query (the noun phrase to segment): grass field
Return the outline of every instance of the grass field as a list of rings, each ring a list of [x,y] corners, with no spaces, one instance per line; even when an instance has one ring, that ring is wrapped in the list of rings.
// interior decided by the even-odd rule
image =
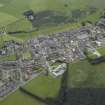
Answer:
[[[49,76],[40,76],[42,77],[38,77],[32,80],[31,82],[24,86],[24,88],[33,93],[34,94],[35,94],[43,98],[49,98],[47,97],[52,98],[53,98],[57,96],[59,91],[60,86],[60,82],[61,78],[62,77],[56,78],[55,79]],[[25,105],[44,105],[44,103],[39,102],[33,99],[30,99],[32,98],[25,95],[18,90],[17,91],[8,97],[4,100],[0,102],[0,105],[15,105],[13,104],[18,105],[22,105],[20,104]]]
[[[4,13],[0,12],[0,27],[1,27],[8,24],[17,20],[17,18],[11,15]]]
[[[97,0],[0,0],[0,4],[4,5],[0,7],[0,17],[1,17],[0,21],[0,25],[4,25],[9,22],[9,23],[13,21],[14,20],[19,19],[21,17],[23,17],[23,12],[30,9],[34,10],[34,12],[37,12],[49,10],[61,12],[65,14],[65,15],[69,15],[69,16],[71,15],[71,11],[77,9],[85,10],[89,8],[88,7],[92,6],[100,9],[97,10],[99,11],[105,8],[103,7],[105,6],[103,6],[105,2],[104,0],[101,0],[100,2]],[[94,13],[94,17],[96,17],[100,15],[96,13],[95,15]],[[88,17],[85,18],[91,20],[91,15],[90,17],[89,15]],[[93,18],[92,20],[94,20],[97,18]],[[67,5],[67,7],[64,6]],[[10,21],[11,19],[12,21]],[[24,26],[26,26],[25,24]]]
[[[91,64],[87,62],[89,61],[84,60],[86,61],[82,61],[72,65],[70,65],[70,69],[69,73],[70,71],[69,82],[69,86],[72,87],[86,87],[101,88],[105,88],[105,81],[104,83],[105,79],[105,63],[102,63],[98,65],[92,66],[94,65],[89,65]]]
[[[23,43],[22,42],[24,41],[22,39],[8,35],[1,35],[0,38],[0,48],[3,47],[5,41],[14,40],[17,42]]]
[[[54,78],[50,76],[40,76],[42,77],[38,77],[30,82],[30,83],[25,86],[24,88],[33,93],[43,98],[47,97],[45,98],[49,97],[53,98],[59,94],[56,93],[58,93],[60,86],[60,82],[61,78],[60,77],[58,78]]]
[[[43,11],[51,10],[52,11],[56,11],[60,12],[64,14],[64,16],[68,16],[71,17],[71,11],[78,9],[82,10],[86,10],[92,6],[96,8],[98,8],[97,12],[91,15],[86,16],[85,18],[81,18],[79,21],[79,22],[71,24],[72,23],[61,24],[56,25],[58,26],[47,26],[41,27],[33,33],[32,32],[32,36],[30,35],[21,34],[15,36],[24,40],[28,39],[33,36],[34,37],[41,34],[48,34],[52,32],[64,31],[68,29],[74,28],[80,26],[80,24],[82,21],[89,20],[94,22],[98,20],[101,15],[103,8],[104,10],[104,5],[105,1],[103,0],[100,1],[100,2],[97,0],[0,0],[0,5],[1,3],[0,10],[0,27],[11,23],[21,18],[23,18],[23,12],[31,9],[34,10],[35,13]],[[6,29],[11,31],[14,30],[23,30],[23,29],[27,30],[32,28],[30,23],[29,22],[25,20],[25,21],[20,22],[22,23],[17,22],[15,26],[15,23],[9,27],[5,27],[8,28]],[[73,25],[74,24],[76,25]]]
[[[96,59],[98,56],[92,52],[87,52],[87,54],[86,54],[89,60],[90,59],[93,60],[91,59]],[[101,55],[99,56],[105,56],[105,47],[103,47],[98,49],[97,48],[97,52]]]
[[[30,97],[26,96],[23,94],[18,90],[16,92],[9,96],[4,100],[0,102],[0,105],[44,105],[44,104],[39,102],[36,100],[31,99]]]
[[[103,9],[104,7],[104,5],[105,1],[103,0],[98,1],[100,0],[0,0],[0,3],[4,6],[2,7],[1,7],[0,11],[5,12],[6,12],[17,17],[20,17],[22,12],[29,9],[33,9],[35,11],[51,10],[61,11],[62,13],[62,11],[68,13],[70,13],[70,10],[73,9],[81,8],[82,9],[86,8],[88,6],[92,6],[90,5]],[[68,7],[66,8],[63,6],[66,4],[68,4]]]
[[[105,47],[103,48],[98,49],[98,51],[99,51],[101,55],[105,56]]]
[[[12,55],[8,56],[0,56],[0,60],[4,61],[8,61],[6,60],[11,61],[15,61],[16,59],[16,55]]]

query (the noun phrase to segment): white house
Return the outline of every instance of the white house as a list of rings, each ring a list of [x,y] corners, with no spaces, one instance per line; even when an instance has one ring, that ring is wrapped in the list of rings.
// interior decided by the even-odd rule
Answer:
[[[66,65],[67,64],[63,63],[59,65],[54,69],[50,68],[50,70],[49,70],[51,75],[55,77],[57,77],[63,74],[66,70]]]

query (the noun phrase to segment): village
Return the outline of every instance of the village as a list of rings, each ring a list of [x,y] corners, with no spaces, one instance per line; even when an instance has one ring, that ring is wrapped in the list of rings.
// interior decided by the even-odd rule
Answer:
[[[23,85],[37,76],[41,74],[47,75],[51,75],[54,79],[55,78],[63,74],[66,70],[66,63],[72,63],[77,62],[86,58],[87,58],[87,52],[97,56],[96,57],[96,58],[89,63],[93,64],[100,63],[100,62],[105,61],[105,57],[99,53],[97,49],[105,47],[105,18],[103,18],[95,25],[88,24],[90,25],[80,27],[80,28],[64,32],[54,33],[51,34],[47,36],[42,35],[39,37],[26,41],[23,43],[16,42],[12,40],[10,41],[5,42],[5,43],[4,47],[0,48],[0,57],[5,56],[16,55],[16,60],[12,61],[4,61],[0,60],[0,99],[2,99],[13,92],[18,88]]]

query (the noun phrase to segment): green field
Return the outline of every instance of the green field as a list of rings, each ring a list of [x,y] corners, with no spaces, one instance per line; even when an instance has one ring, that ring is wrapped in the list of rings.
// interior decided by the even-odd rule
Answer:
[[[18,90],[16,92],[9,96],[4,100],[0,102],[0,105],[22,105],[20,104],[25,105],[44,105],[44,104],[39,102],[36,100],[31,99],[30,97],[26,96],[23,94]]]
[[[104,0],[98,1],[100,0],[0,0],[0,5],[1,3],[0,10],[0,26],[3,26],[11,23],[15,21],[21,19],[19,18],[23,18],[23,12],[31,9],[36,13],[43,11],[49,11],[47,10],[54,11],[64,14],[62,15],[64,16],[68,16],[68,19],[70,19],[72,15],[72,11],[79,10],[81,10],[85,12],[88,12],[91,7],[96,8],[97,8],[97,11],[95,13],[88,15],[84,17],[84,16],[80,18],[77,22],[72,24],[68,22],[69,23],[63,24],[57,24],[57,26],[54,26],[50,25],[41,27],[33,33],[30,35],[31,33],[27,35],[22,34],[16,35],[16,37],[21,38],[25,40],[28,39],[33,36],[34,37],[41,34],[48,34],[52,32],[60,31],[64,31],[68,29],[74,28],[80,26],[80,24],[82,21],[89,20],[94,22],[97,21],[102,14],[103,8],[104,10],[104,5],[105,1]],[[18,30],[22,29],[28,30],[32,28],[30,23],[26,20],[23,20],[23,21],[15,23],[12,25],[6,27],[8,31],[14,30]],[[75,24],[74,27],[73,26],[73,24]]]
[[[16,59],[16,55],[11,55],[9,56],[0,56],[0,60],[5,61],[15,61]]]
[[[87,60],[83,60],[85,61],[82,61],[72,65],[70,65],[70,69],[69,73],[70,71],[69,82],[69,86],[73,88],[76,87],[81,87],[85,88],[83,87],[99,88],[105,88],[105,81],[104,83],[105,79],[105,63],[102,63],[94,66],[89,64]]]
[[[47,26],[41,27],[37,30],[29,34],[19,34],[14,37],[19,38],[25,40],[26,40],[30,38],[34,37],[41,34],[42,35],[48,34],[52,32],[58,32],[68,30],[72,28],[74,28],[79,27],[81,22],[86,20],[90,20],[94,22],[99,18],[101,13],[104,8],[103,3],[104,5],[104,0],[101,0],[99,3],[98,0],[78,0],[80,1],[76,0],[43,0],[0,0],[0,5],[1,3],[0,10],[0,27],[11,23],[15,21],[21,19],[19,18],[23,18],[23,12],[32,9],[36,13],[43,11],[49,11],[47,10],[56,11],[60,13],[63,13],[64,16],[67,16],[71,18],[71,13],[73,10],[77,10],[79,9],[84,11],[88,11],[88,7],[89,8],[93,6],[93,7],[98,8],[98,11],[95,13],[79,19],[79,22],[73,23],[72,24],[68,22],[69,23],[63,24],[59,24],[56,26]],[[22,30],[28,30],[32,28],[30,23],[26,20],[22,20],[24,21],[14,23],[8,26],[6,26],[6,29],[10,31],[15,30],[13,31]]]
[[[105,56],[105,47],[103,48],[98,49],[98,51],[99,51],[101,55]]]
[[[13,16],[6,13],[4,13],[0,12],[0,27],[1,27],[8,24],[17,20],[17,18]]]
[[[40,76],[42,77],[38,77],[30,82],[30,83],[25,86],[24,88],[33,93],[43,98],[47,97],[45,98],[49,97],[53,98],[59,94],[56,93],[58,93],[60,86],[60,82],[61,78],[60,77],[58,78],[54,78],[50,76]]]
[[[48,97],[52,98],[56,97],[58,94],[60,86],[61,77],[57,78],[55,78],[55,79],[50,76],[41,76],[39,77],[38,77],[32,80],[31,82],[24,86],[24,88],[33,93],[34,94],[35,94],[43,98],[50,98]],[[0,102],[0,105],[15,105],[13,104],[18,105],[22,105],[20,104],[25,105],[44,105],[44,103],[42,103],[36,100],[32,99],[30,98],[32,97],[27,96],[18,90],[16,92],[9,96],[4,100]]]
[[[94,6],[100,9],[103,9],[104,7],[104,5],[105,1],[103,0],[98,1],[100,0],[0,0],[0,4],[4,5],[0,7],[0,11],[3,12],[4,12],[17,17],[21,17],[23,12],[24,11],[30,9],[32,9],[37,12],[37,11],[52,10],[60,11],[63,12],[61,11],[68,13],[70,12],[70,10],[79,8],[82,9],[83,9],[89,6]],[[68,7],[66,8],[63,6],[66,4],[68,4]]]
[[[86,54],[88,61],[90,59],[91,60],[96,59],[98,56],[92,52],[87,51]],[[103,47],[98,49],[97,48],[97,52],[101,55],[99,56],[105,56],[105,47]]]

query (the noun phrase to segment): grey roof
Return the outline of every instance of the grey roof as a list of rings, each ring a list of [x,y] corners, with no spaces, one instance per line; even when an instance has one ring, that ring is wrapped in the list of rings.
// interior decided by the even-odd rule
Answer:
[[[80,39],[84,39],[88,38],[88,35],[86,34],[81,34],[83,35],[78,35],[77,38]]]

